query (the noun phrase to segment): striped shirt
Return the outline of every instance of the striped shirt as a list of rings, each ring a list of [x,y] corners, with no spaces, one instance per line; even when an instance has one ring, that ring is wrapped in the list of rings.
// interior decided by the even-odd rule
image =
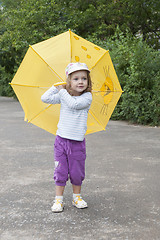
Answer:
[[[92,94],[89,92],[83,93],[82,95],[78,96],[72,96],[68,93],[66,89],[62,89],[58,92],[57,88],[53,86],[51,88],[42,95],[41,99],[44,103],[53,104],[61,104],[60,117],[58,125],[58,129],[56,134],[63,138],[71,139],[72,140],[83,141],[87,128],[87,121],[88,113],[92,100]]]

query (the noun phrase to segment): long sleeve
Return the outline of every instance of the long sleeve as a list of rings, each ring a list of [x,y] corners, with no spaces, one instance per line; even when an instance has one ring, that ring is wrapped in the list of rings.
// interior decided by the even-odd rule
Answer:
[[[43,94],[41,98],[43,102],[50,104],[61,104],[59,120],[57,127],[57,131],[56,134],[64,138],[70,139],[78,141],[83,141],[87,128],[87,123],[88,113],[92,100],[92,94],[89,92],[83,93],[82,95],[78,96],[72,96],[68,93],[66,89],[61,89],[59,92],[56,87],[53,86]],[[54,107],[53,110],[54,112]]]
[[[56,87],[53,86],[47,90],[41,97],[41,99],[44,103],[53,104],[59,104],[60,102],[60,96],[58,91]]]
[[[89,92],[85,93],[80,96],[76,97],[74,95],[74,97],[70,95],[67,91],[68,90],[62,89],[59,91],[60,99],[61,97],[61,101],[65,102],[65,104],[67,104],[69,108],[79,110],[87,108],[91,105],[92,99],[92,94]]]

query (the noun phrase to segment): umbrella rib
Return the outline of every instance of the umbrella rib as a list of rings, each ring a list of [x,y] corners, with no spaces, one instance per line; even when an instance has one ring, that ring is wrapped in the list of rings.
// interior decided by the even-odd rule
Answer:
[[[98,60],[93,66],[90,70],[92,70],[97,64],[104,56],[105,54],[109,52],[109,50],[108,50],[101,56],[102,57],[98,59]]]
[[[14,85],[24,87],[31,87],[35,88],[48,89],[50,87],[44,87],[36,86],[26,85],[13,83],[9,83],[10,85]]]
[[[70,40],[70,51],[71,49],[70,54],[70,62],[72,62],[72,50],[71,37],[71,30],[69,28]]]
[[[45,111],[53,105],[51,103],[50,105],[46,107],[38,113],[32,118],[29,120],[28,119],[28,123],[29,123],[34,119],[40,115],[41,113]]]
[[[45,62],[45,63],[54,74],[62,81],[64,80],[55,72],[43,58],[37,53],[31,45],[28,46],[40,57],[43,62]]]
[[[92,111],[90,109],[89,112],[98,123],[103,129],[104,131],[105,129],[100,122],[96,117]]]
[[[26,85],[11,83],[8,84],[13,85],[24,87],[29,87],[36,88],[45,89],[49,89],[49,87],[44,87],[36,86]],[[53,84],[53,86],[55,86],[64,85],[62,84],[66,85],[66,82],[61,82]]]
[[[105,92],[112,92],[113,93],[118,92],[123,93],[125,91],[119,91],[115,90],[117,91],[106,90],[104,91],[92,90],[92,93],[96,93]]]

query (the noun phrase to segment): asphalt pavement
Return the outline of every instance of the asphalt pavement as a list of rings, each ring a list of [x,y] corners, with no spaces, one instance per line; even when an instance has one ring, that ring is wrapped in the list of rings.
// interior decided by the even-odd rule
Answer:
[[[72,191],[70,182],[68,182],[65,190],[64,197],[65,207],[63,213],[51,213],[51,207],[54,197],[54,189],[53,172],[54,168],[53,151],[53,147],[55,136],[33,125],[23,121],[24,115],[23,111],[19,103],[12,98],[0,97],[0,211],[0,239],[5,240],[121,240],[160,240],[160,128],[134,125],[120,121],[110,121],[105,131],[86,136],[87,145],[86,178],[83,184],[82,191],[82,195],[88,203],[88,208],[83,210],[73,207],[71,202],[72,198]]]

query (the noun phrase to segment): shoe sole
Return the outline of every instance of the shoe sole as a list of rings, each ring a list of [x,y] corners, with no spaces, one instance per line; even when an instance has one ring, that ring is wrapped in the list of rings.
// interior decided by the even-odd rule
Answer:
[[[63,212],[64,208],[64,207],[60,210],[52,210],[52,207],[51,210],[54,214],[55,213],[59,213]]]
[[[87,207],[89,206],[79,207],[73,202],[72,201],[72,205],[79,209],[89,208]]]
[[[63,211],[64,210],[56,211],[52,210],[53,213],[62,213]]]

